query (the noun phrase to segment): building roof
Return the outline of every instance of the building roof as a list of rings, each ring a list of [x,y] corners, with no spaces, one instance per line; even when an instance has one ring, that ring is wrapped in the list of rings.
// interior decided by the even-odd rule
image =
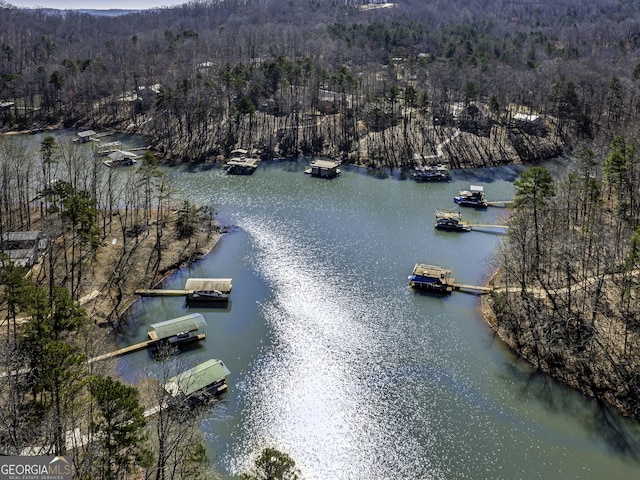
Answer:
[[[42,231],[25,231],[21,232],[7,232],[2,234],[2,242],[36,242],[40,240],[43,236]]]
[[[15,266],[27,267],[27,268],[34,264],[36,260],[36,251],[35,247],[30,249],[19,249],[7,250],[3,252]]]
[[[185,284],[185,290],[202,291],[208,292],[217,290],[223,293],[229,293],[232,288],[232,279],[224,278],[188,278]]]
[[[205,330],[207,325],[203,316],[198,313],[188,315],[149,325],[152,332],[153,330],[159,339],[166,339],[184,332]]]
[[[221,360],[217,359],[211,359],[169,379],[164,386],[165,390],[173,396],[176,396],[182,393],[186,396],[191,395],[196,392],[211,385],[228,376],[231,373]]]
[[[92,130],[85,130],[87,131],[82,131],[77,133],[77,135],[81,138],[89,137],[97,134],[96,133],[96,132]]]
[[[122,160],[126,158],[136,159],[139,156],[132,152],[120,150],[115,150],[115,151],[109,154],[108,157],[113,160],[115,161]]]
[[[315,167],[317,167],[323,169],[334,169],[336,168],[340,165],[339,162],[331,160],[316,159],[311,162],[310,166]]]
[[[538,115],[532,114],[516,113],[513,115],[513,119],[518,121],[529,122],[534,122],[538,121],[540,117]]]
[[[443,279],[447,277],[451,272],[451,270],[441,268],[437,266],[424,264],[416,264],[414,267],[413,274],[419,276],[427,277],[432,278],[439,278]]]

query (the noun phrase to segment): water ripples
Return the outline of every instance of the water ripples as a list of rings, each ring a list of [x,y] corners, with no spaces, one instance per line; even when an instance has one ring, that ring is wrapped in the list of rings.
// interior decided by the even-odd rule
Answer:
[[[430,472],[428,478],[433,478],[434,467],[426,455],[412,456],[425,449],[424,440],[408,435],[405,426],[397,422],[403,401],[391,392],[397,387],[398,367],[395,358],[393,333],[385,329],[389,315],[399,315],[383,306],[384,300],[367,298],[360,285],[337,273],[343,270],[315,253],[324,251],[326,246],[300,241],[311,238],[300,231],[288,234],[299,226],[252,219],[241,220],[241,225],[250,235],[256,248],[256,267],[274,293],[262,307],[262,313],[274,337],[268,350],[261,353],[249,377],[237,387],[249,399],[243,433],[247,441],[242,443],[241,451],[234,452],[234,472],[246,471],[253,457],[264,447],[273,446],[291,455],[306,478],[415,478],[416,472]],[[429,416],[428,405],[423,405],[420,412],[422,425]]]

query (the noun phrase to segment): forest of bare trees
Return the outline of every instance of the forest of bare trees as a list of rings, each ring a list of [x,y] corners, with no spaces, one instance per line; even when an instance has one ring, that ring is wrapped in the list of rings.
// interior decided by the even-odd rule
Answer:
[[[206,471],[206,458],[197,426],[199,412],[174,403],[160,384],[179,372],[179,363],[163,364],[153,377],[159,379],[134,388],[113,377],[113,361],[92,359],[114,348],[114,336],[127,322],[123,314],[133,300],[135,288],[149,287],[216,236],[214,220],[210,211],[173,198],[167,179],[160,173],[155,156],[147,150],[137,170],[100,168],[102,163],[93,159],[93,150],[74,144],[69,137],[44,136],[37,149],[22,138],[0,137],[0,183],[3,189],[0,204],[0,234],[4,245],[8,232],[40,231],[46,246],[41,249],[42,260],[33,265],[15,265],[4,252],[0,252],[0,373],[3,382],[0,391],[0,455],[58,455],[73,452],[74,474],[82,478],[125,478],[142,473],[148,478],[198,478]],[[93,292],[93,301],[81,307],[82,298]],[[143,411],[154,406],[161,406],[150,418]]]
[[[627,415],[640,419],[640,307],[638,285],[640,270],[640,211],[634,197],[640,194],[640,172],[638,168],[638,143],[617,135],[612,141],[605,158],[598,158],[591,149],[582,151],[573,172],[556,181],[544,167],[534,167],[526,171],[516,183],[516,212],[511,220],[508,240],[502,244],[496,259],[499,272],[490,302],[494,313],[494,328],[517,352],[537,367],[587,394],[614,406]]]
[[[458,129],[462,131],[441,160],[454,166],[478,166],[540,160],[573,148],[579,141],[610,135],[612,129],[633,125],[638,111],[637,27],[639,14],[634,2],[551,2],[397,2],[393,8],[361,10],[362,2],[326,2],[300,0],[295,2],[229,1],[190,2],[182,6],[108,17],[70,11],[20,10],[1,3],[0,33],[0,96],[4,128],[27,129],[55,125],[113,128],[144,133],[163,158],[176,162],[210,161],[238,146],[261,149],[265,157],[328,154],[366,165],[404,167],[414,164],[414,155],[432,156],[436,146]],[[516,120],[516,114],[539,116],[538,125]]]

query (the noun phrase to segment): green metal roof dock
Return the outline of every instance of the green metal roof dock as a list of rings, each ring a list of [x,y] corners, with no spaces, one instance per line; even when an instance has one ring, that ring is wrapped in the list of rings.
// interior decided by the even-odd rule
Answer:
[[[169,379],[164,385],[164,389],[174,397],[181,395],[188,397],[194,396],[203,401],[207,396],[221,392],[227,388],[226,377],[231,373],[221,360],[217,359],[211,359]]]
[[[150,329],[148,335],[151,340],[168,340],[174,337],[194,337],[205,333],[207,324],[202,314],[198,313],[188,315],[172,319],[150,325]]]

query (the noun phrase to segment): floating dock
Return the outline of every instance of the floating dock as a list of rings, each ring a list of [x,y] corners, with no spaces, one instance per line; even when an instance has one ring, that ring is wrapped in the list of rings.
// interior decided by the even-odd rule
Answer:
[[[334,160],[320,159],[314,159],[310,164],[305,170],[304,173],[315,177],[326,178],[334,178],[340,174],[341,172],[339,168],[340,162]]]
[[[230,294],[232,287],[232,279],[228,278],[190,278],[186,281],[184,289],[174,289],[170,290],[162,289],[140,289],[135,291],[136,294],[142,296],[185,296],[187,305],[190,306],[197,304],[201,305],[206,304],[226,305],[228,303]]]
[[[206,322],[203,316],[198,313],[188,315],[150,325],[148,333],[149,339],[87,360],[87,364],[132,353],[140,350],[152,348],[157,348],[162,345],[174,346],[204,340],[206,337]]]
[[[260,162],[259,158],[251,156],[248,150],[240,148],[231,151],[230,156],[223,168],[228,174],[239,175],[250,175],[257,169]]]
[[[445,269],[435,265],[419,264],[415,264],[412,275],[409,278],[410,286],[418,289],[440,294],[445,295],[449,295],[454,291],[458,291],[477,294],[485,294],[493,291],[492,287],[455,283],[453,278],[451,278],[451,270]]]
[[[454,202],[461,206],[465,207],[469,207],[481,209],[487,208],[488,204],[487,200],[486,200],[483,186],[475,185],[471,185],[469,190],[463,190],[459,192],[459,195],[454,197]]]
[[[467,222],[462,220],[462,214],[459,212],[446,212],[438,210],[436,213],[436,219],[435,228],[439,230],[463,232],[471,231],[471,226]]]
[[[449,295],[453,291],[454,283],[454,279],[450,277],[452,271],[437,266],[424,264],[415,264],[412,274],[409,278],[409,284],[413,287],[422,290],[445,295]]]

